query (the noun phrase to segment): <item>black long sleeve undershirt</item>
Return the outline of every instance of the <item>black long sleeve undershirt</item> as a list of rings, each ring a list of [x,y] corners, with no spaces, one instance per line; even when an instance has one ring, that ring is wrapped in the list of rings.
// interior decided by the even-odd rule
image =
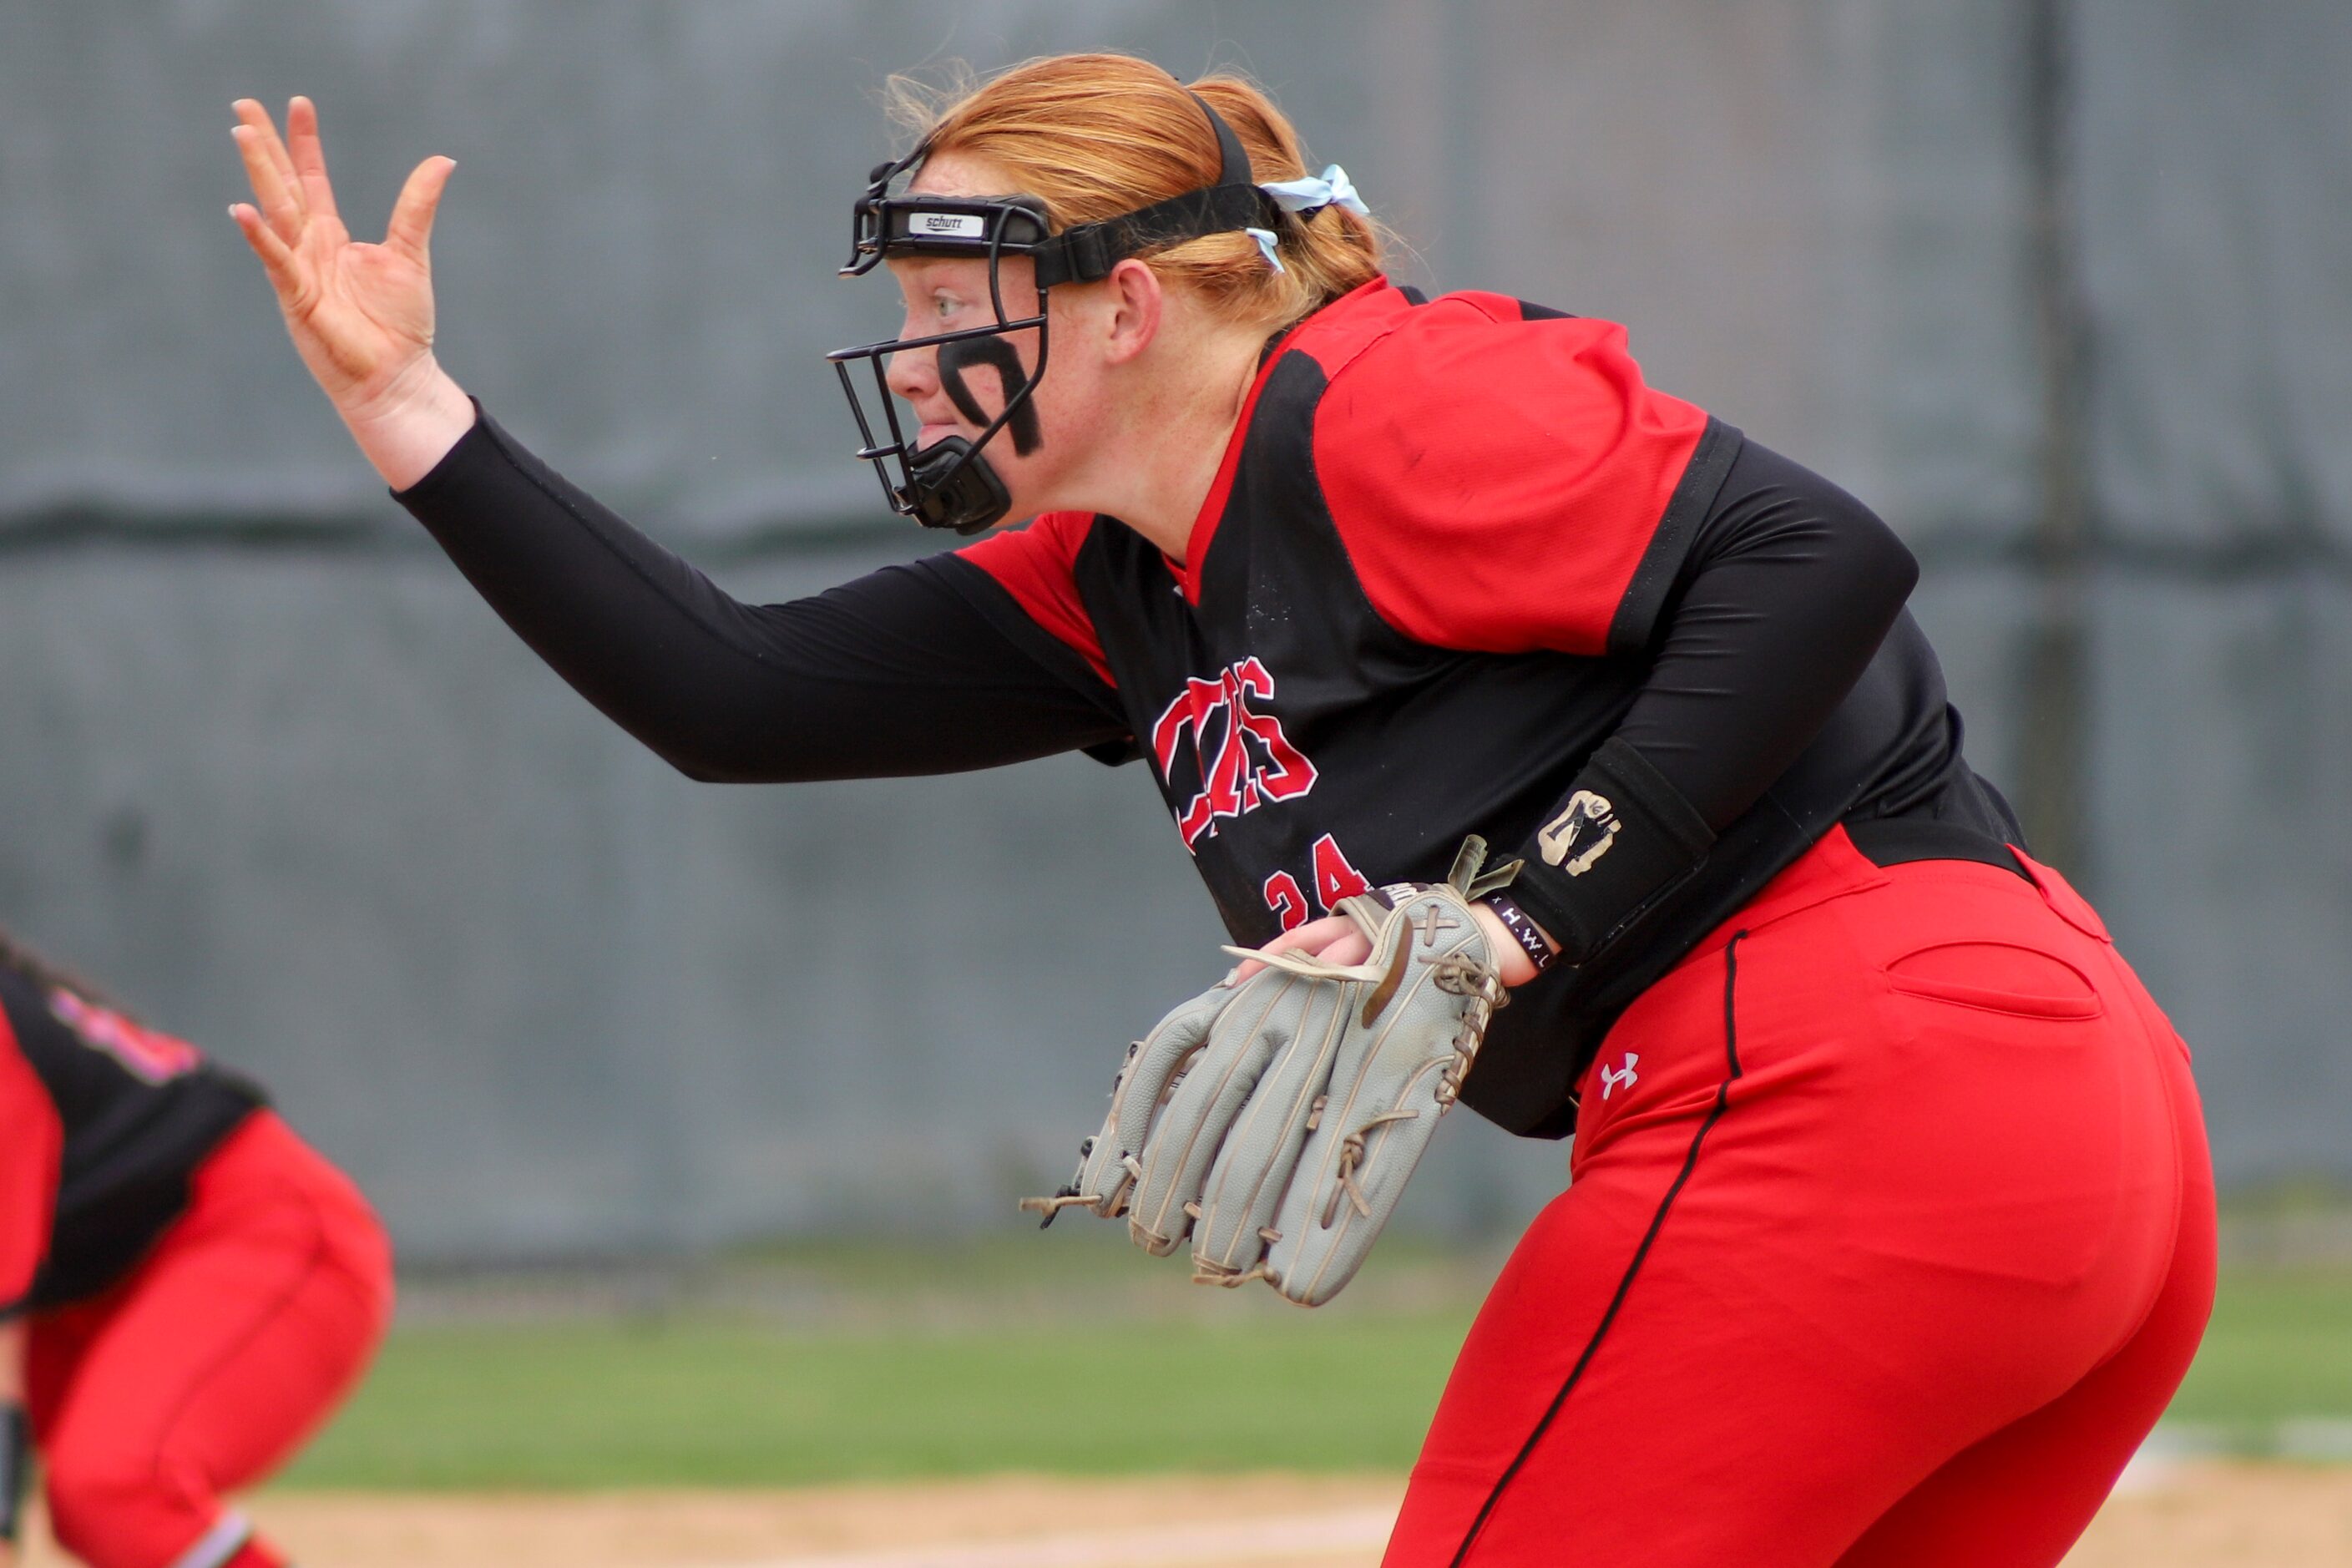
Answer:
[[[1589,963],[1658,897],[1700,869],[1719,836],[1757,805],[1817,739],[1877,656],[1917,578],[1916,561],[1868,508],[1814,473],[1754,442],[1742,444],[1691,542],[1662,614],[1658,648],[1629,711],[1530,842],[1512,894],[1574,963]],[[1864,725],[1828,738],[1841,755],[1813,758],[1815,776],[1860,785],[1888,769],[1912,737]]]
[[[1013,608],[974,601],[999,589],[984,574],[937,560],[891,567],[790,605],[745,605],[562,479],[485,416],[422,482],[398,495],[508,625],[598,709],[689,777],[716,782],[786,782],[966,771],[1078,748],[1115,753],[1129,738],[1116,696],[1072,651]],[[1618,732],[1712,830],[1752,805],[1813,738],[1872,658],[1916,576],[1909,552],[1864,506],[1802,468],[1749,441],[1735,459],[1686,555],[1652,670]]]
[[[1658,900],[1702,871],[1722,836],[1806,756],[1809,795],[1839,794],[1822,816],[1823,828],[1912,747],[1934,740],[1885,723],[1826,727],[1883,647],[1920,572],[1908,549],[1853,496],[1766,447],[1746,441],[1725,473],[1663,606],[1658,652],[1616,732],[1595,752],[1528,845],[1512,894],[1573,964],[1597,960]]]
[[[1693,542],[1679,594],[1664,609],[1665,633],[1649,676],[1616,733],[1664,777],[1712,830],[1718,832],[1755,803],[1812,740],[1868,666],[1916,583],[1917,563],[1906,546],[1867,507],[1822,477],[1752,441],[1744,443]]]
[[[1128,730],[1112,694],[1072,651],[1041,630],[1023,637],[1015,616],[989,616],[967,595],[997,591],[978,574],[950,574],[933,561],[887,568],[815,595],[782,605],[745,605],[553,472],[484,416],[427,477],[395,498],[421,521],[508,626],[593,705],[688,777],[711,782],[788,782],[945,773],[988,767],[1070,750],[1122,747]]]

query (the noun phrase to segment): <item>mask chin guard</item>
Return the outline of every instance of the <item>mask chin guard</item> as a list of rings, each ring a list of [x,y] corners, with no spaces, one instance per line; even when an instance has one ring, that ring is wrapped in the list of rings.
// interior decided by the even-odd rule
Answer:
[[[986,258],[993,324],[843,348],[826,354],[836,370],[861,437],[857,458],[872,462],[891,511],[967,536],[985,531],[1011,511],[1010,493],[982,451],[1034,395],[1051,353],[1046,294],[1055,284],[1097,281],[1127,258],[1201,236],[1256,227],[1275,229],[1288,220],[1274,199],[1254,184],[1248,156],[1233,130],[1206,100],[1192,93],[1220,142],[1221,168],[1218,182],[1112,218],[1050,234],[1045,205],[1034,195],[970,198],[903,194],[930,150],[929,139],[897,162],[877,165],[853,211],[853,255],[839,275],[864,276],[890,257],[946,256]],[[887,358],[892,353],[1028,331],[1037,333],[1037,362],[976,438],[950,436],[919,449],[904,429],[887,380]],[[1038,303],[1035,314],[1015,319],[1004,310],[1000,268],[1006,255],[1033,260]],[[860,360],[870,367],[888,439],[879,440],[848,367]]]
[[[991,527],[1010,510],[1011,498],[1002,479],[978,453],[976,445],[961,436],[950,436],[906,456],[909,476],[907,490],[913,498],[913,515],[923,527],[950,530],[969,537]]]

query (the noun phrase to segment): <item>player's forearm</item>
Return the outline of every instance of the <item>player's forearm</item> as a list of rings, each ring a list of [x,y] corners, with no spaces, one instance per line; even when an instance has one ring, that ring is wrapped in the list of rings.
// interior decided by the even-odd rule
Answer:
[[[925,773],[987,766],[1119,739],[1125,721],[1021,652],[949,583],[950,564],[889,569],[784,605],[746,605],[549,468],[485,417],[422,482],[399,496],[515,633],[599,710],[688,777],[717,782],[783,782]]]

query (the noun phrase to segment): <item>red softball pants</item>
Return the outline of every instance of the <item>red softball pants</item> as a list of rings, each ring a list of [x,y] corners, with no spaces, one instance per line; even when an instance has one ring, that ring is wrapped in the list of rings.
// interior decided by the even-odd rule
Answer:
[[[1874,866],[1835,831],[1623,1014],[1584,1082],[1570,1185],[1524,1237],[1475,1322],[1427,1437],[1385,1559],[1388,1568],[2027,1568],[2060,1563],[2166,1405],[2194,1355],[2212,1302],[2216,1247],[2210,1170],[2187,1049],[2116,951],[2097,916],[2056,874],[1948,860]]]
[[[194,1173],[189,1206],[134,1271],[100,1297],[32,1318],[27,1348],[27,1405],[45,1473],[50,1525],[61,1546],[92,1568],[268,1568],[284,1559],[221,1501],[223,1493],[259,1479],[299,1446],[356,1381],[385,1328],[392,1299],[390,1249],[380,1223],[353,1184],[265,1110],[246,1121]]]

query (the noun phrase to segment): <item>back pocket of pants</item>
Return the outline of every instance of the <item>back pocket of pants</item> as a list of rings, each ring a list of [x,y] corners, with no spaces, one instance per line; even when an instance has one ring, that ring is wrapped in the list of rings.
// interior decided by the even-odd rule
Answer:
[[[2091,980],[2067,962],[2041,950],[2000,942],[1970,941],[1942,943],[1918,949],[1888,963],[1885,973],[1893,989],[1911,996],[2029,1018],[2054,1020],[2085,1020],[2100,1016],[2105,1005]]]

